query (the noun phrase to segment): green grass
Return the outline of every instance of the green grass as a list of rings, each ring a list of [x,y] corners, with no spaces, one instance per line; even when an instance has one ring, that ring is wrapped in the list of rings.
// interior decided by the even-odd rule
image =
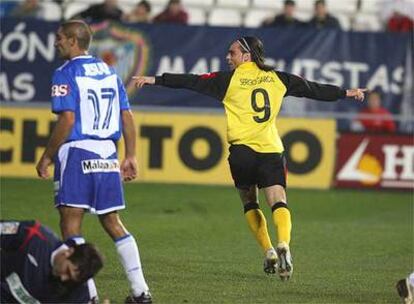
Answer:
[[[327,191],[289,190],[288,195],[293,221],[293,236],[291,246],[294,258],[295,275],[288,283],[281,282],[277,277],[267,276],[262,272],[262,255],[247,227],[236,191],[230,187],[183,185],[145,184],[126,184],[127,209],[121,215],[128,229],[137,238],[146,277],[156,303],[397,303],[398,299],[394,286],[397,280],[404,277],[413,270],[413,194],[396,192],[336,190]],[[58,215],[52,205],[52,183],[38,180],[12,179],[1,179],[1,219],[37,219],[58,231]],[[83,226],[85,238],[97,244],[106,257],[106,265],[96,280],[100,298],[109,297],[113,303],[121,303],[128,292],[128,285],[123,273],[112,242],[103,231],[95,217],[88,215]],[[268,208],[261,204],[267,216],[271,234],[275,235]]]

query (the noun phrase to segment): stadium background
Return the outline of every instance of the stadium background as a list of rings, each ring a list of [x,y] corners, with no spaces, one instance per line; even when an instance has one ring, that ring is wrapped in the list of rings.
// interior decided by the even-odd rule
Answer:
[[[138,126],[138,154],[140,162],[140,179],[126,188],[128,208],[123,214],[132,233],[137,233],[144,266],[156,299],[161,303],[177,303],[169,295],[178,296],[178,302],[204,303],[300,302],[323,303],[395,303],[393,283],[414,269],[413,204],[414,172],[412,71],[413,35],[379,32],[385,9],[379,10],[380,1],[362,1],[357,11],[358,0],[328,1],[329,10],[338,17],[344,30],[291,30],[258,28],[258,20],[281,11],[282,1],[263,1],[185,0],[190,16],[190,26],[164,25],[136,25],[105,22],[93,25],[97,36],[91,51],[114,65],[127,85]],[[227,150],[224,115],[219,103],[189,92],[145,89],[137,93],[131,86],[130,77],[135,74],[159,74],[163,72],[184,72],[203,73],[225,68],[224,57],[229,41],[243,34],[255,34],[264,40],[269,61],[289,72],[295,72],[313,80],[322,80],[346,87],[357,86],[382,91],[386,105],[398,123],[398,134],[377,134],[355,133],[351,123],[362,106],[343,101],[334,106],[291,98],[285,101],[278,124],[287,150],[289,162],[289,197],[295,218],[293,247],[297,272],[289,286],[261,277],[259,253],[244,223],[226,164]],[[35,180],[34,166],[47,142],[54,119],[48,104],[51,73],[61,64],[53,48],[54,33],[59,21],[87,7],[92,1],[65,1],[60,6],[54,2],[43,1],[48,13],[45,21],[1,17],[0,135],[1,218],[27,219],[35,217],[57,229],[57,217],[51,206],[52,183]],[[103,296],[119,300],[127,291],[111,245],[91,218],[85,224],[85,235],[104,249],[108,265],[97,280]],[[305,19],[311,16],[313,0],[297,1],[298,17]],[[351,31],[353,17],[360,16],[370,24],[364,32]],[[154,15],[167,1],[153,0]],[[124,10],[130,9],[135,1],[119,1]],[[381,189],[381,191],[362,191],[355,188]]]

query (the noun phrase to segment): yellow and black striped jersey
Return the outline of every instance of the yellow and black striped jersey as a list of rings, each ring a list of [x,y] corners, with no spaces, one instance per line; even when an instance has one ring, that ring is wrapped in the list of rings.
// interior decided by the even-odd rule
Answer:
[[[269,71],[261,70],[253,61],[242,64],[233,71],[229,72],[218,72],[200,75],[186,74],[171,74],[167,73],[156,77],[155,84],[173,88],[186,88],[215,98],[223,102],[227,119],[227,139],[230,144],[243,144],[260,153],[279,153],[283,151],[283,145],[278,134],[276,121],[284,96],[306,97],[324,101],[335,101],[345,97],[346,91],[336,86],[312,82],[291,74],[273,70]]]

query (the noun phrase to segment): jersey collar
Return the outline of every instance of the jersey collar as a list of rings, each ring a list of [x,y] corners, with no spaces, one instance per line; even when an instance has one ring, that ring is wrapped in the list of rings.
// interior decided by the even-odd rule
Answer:
[[[81,55],[79,56],[73,57],[70,61],[76,60],[79,59],[88,59],[94,57],[90,55]]]
[[[239,69],[244,70],[251,69],[252,69],[256,67],[257,66],[255,62],[247,62],[243,63],[236,68]]]

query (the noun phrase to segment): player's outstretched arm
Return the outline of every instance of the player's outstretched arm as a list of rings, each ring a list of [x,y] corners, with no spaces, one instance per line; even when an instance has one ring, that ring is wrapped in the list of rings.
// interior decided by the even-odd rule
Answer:
[[[305,97],[316,100],[323,101],[331,102],[348,97],[349,98],[353,98],[359,101],[363,101],[365,93],[367,90],[366,88],[344,89],[340,87],[334,85],[326,84],[310,81],[298,76],[284,72],[275,71],[276,73],[285,85],[287,89],[285,96]]]
[[[369,91],[368,90],[367,88],[358,88],[354,89],[347,89],[346,92],[346,97],[351,98],[353,98],[357,100],[362,102],[364,100],[365,96],[365,92]]]
[[[137,88],[141,88],[145,85],[154,85],[155,83],[155,77],[151,76],[133,76],[132,78],[134,79],[135,85]]]

